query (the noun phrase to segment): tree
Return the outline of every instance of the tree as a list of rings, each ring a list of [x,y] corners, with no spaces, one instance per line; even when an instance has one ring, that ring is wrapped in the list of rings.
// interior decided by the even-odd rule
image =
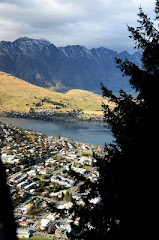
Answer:
[[[5,239],[10,240],[17,240],[16,233],[16,227],[13,216],[13,208],[9,193],[9,189],[6,183],[6,178],[2,164],[0,159],[0,192],[2,197],[0,199],[0,239],[5,240]]]
[[[84,184],[80,186],[80,193],[83,194],[83,205],[78,205],[73,199],[73,206],[70,211],[70,213],[73,217],[73,222],[71,225],[72,231],[68,235],[69,239],[110,239],[115,239],[119,238],[120,230],[120,218],[119,196],[118,192],[119,186],[119,179],[120,165],[117,169],[112,166],[117,162],[118,165],[119,156],[117,148],[116,149],[114,145],[106,147],[106,155],[102,159],[94,155],[98,162],[98,169],[100,176],[97,182],[87,179],[83,177]],[[78,225],[75,224],[76,217],[81,217]],[[98,203],[92,202],[92,199],[102,199]],[[79,174],[79,180],[76,172],[76,178],[79,182],[81,177]],[[111,157],[112,161],[109,161]],[[84,194],[87,193],[87,196]]]
[[[71,192],[67,190],[65,195],[63,199],[68,202],[72,202],[72,193]]]
[[[105,115],[105,119],[111,128],[116,140],[115,142],[120,154],[120,165],[122,166],[120,175],[121,185],[121,195],[120,200],[122,204],[121,225],[126,238],[126,228],[130,235],[138,239],[146,233],[146,235],[151,228],[151,235],[155,228],[152,229],[152,217],[151,212],[155,211],[154,199],[156,198],[156,191],[152,190],[155,185],[156,180],[155,179],[155,170],[157,166],[157,161],[155,161],[157,154],[157,142],[154,137],[156,132],[158,132],[158,115],[157,111],[158,107],[158,99],[159,59],[159,32],[155,26],[159,19],[159,1],[157,0],[155,10],[155,19],[153,23],[148,16],[143,11],[141,7],[139,9],[139,19],[138,21],[139,25],[137,28],[129,27],[130,36],[135,42],[135,48],[142,50],[142,69],[127,60],[123,61],[116,59],[116,61],[124,76],[130,76],[130,83],[136,91],[137,97],[135,98],[121,90],[119,98],[112,93],[113,92],[102,86],[103,95],[116,104],[115,109],[110,109],[109,106],[104,105]]]
[[[17,240],[16,233],[16,227],[13,215],[13,207],[12,202],[10,198],[9,192],[9,188],[7,184],[6,183],[6,176],[5,171],[2,164],[1,159],[1,154],[0,156],[0,195],[1,193],[0,202],[0,239],[5,240],[5,239],[10,240]],[[3,130],[0,125],[0,152],[1,150],[1,146],[3,146],[4,135]]]
[[[153,23],[140,6],[139,10],[139,20],[138,21],[139,27],[135,28],[127,26],[131,37],[135,42],[135,48],[142,50],[142,69],[126,59],[123,61],[116,58],[116,63],[123,73],[124,76],[129,76],[131,85],[135,89],[137,97],[136,98],[120,89],[119,97],[102,85],[103,96],[108,98],[110,102],[116,103],[113,110],[107,105],[103,104],[105,121],[107,122],[115,138],[114,144],[105,147],[105,155],[103,159],[98,159],[99,180],[94,184],[87,180],[83,188],[83,193],[88,187],[90,191],[86,198],[84,207],[80,207],[75,204],[72,209],[73,216],[81,216],[81,220],[78,227],[72,224],[72,230],[69,236],[70,239],[106,239],[110,240],[122,237],[122,239],[142,239],[150,233],[152,240],[152,235],[154,231],[153,222],[153,214],[156,207],[155,202],[157,191],[152,188],[155,186],[157,163],[156,159],[157,153],[157,142],[153,135],[158,131],[158,115],[157,111],[158,107],[158,98],[159,60],[159,33],[155,25],[159,18],[159,0],[157,0],[155,10],[155,19]],[[100,196],[102,200],[100,204],[92,205],[89,200],[96,196]]]

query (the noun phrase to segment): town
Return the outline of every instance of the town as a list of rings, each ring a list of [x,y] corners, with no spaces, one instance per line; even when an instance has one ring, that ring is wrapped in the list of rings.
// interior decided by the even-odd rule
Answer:
[[[67,239],[67,232],[71,232],[71,221],[78,225],[81,218],[77,216],[74,221],[68,210],[70,209],[75,202],[79,205],[85,204],[83,199],[89,192],[89,188],[85,193],[80,193],[80,189],[85,182],[83,181],[79,181],[76,177],[71,175],[70,172],[73,172],[83,177],[83,179],[89,179],[93,184],[97,181],[99,174],[94,154],[103,155],[103,147],[74,141],[60,136],[56,137],[48,137],[41,133],[25,130],[9,125],[0,122],[0,134],[4,136],[0,138],[1,154],[1,159],[6,171],[8,184],[10,188],[10,192],[14,208],[15,219],[17,226],[17,231],[18,237],[23,237],[28,238],[34,235],[49,237],[53,239]],[[100,196],[90,200],[94,204],[98,204],[100,201]],[[55,206],[53,212],[49,207],[49,203]],[[62,217],[58,214],[60,209],[64,210]]]

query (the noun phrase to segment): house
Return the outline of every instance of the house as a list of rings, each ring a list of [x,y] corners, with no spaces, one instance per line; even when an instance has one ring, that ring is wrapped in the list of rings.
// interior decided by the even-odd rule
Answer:
[[[25,186],[24,189],[28,190],[33,189],[35,189],[33,188],[37,185],[34,183],[35,182],[31,183]]]
[[[17,173],[15,174],[13,175],[15,176],[10,177],[10,181],[13,181],[17,182],[17,181],[21,176],[22,175],[18,173],[17,175]]]
[[[58,161],[53,159],[54,158],[50,158],[46,160],[45,159],[45,163],[46,165],[51,164],[53,164]]]
[[[30,192],[31,194],[35,192],[35,191],[34,187],[33,189],[30,189]]]
[[[17,183],[17,188],[21,188],[21,189],[28,185],[28,181],[26,180],[24,181],[23,181],[18,184]]]
[[[15,158],[14,160],[13,158],[13,163],[17,163],[17,165],[20,161],[20,159],[19,158]]]
[[[20,226],[26,227],[30,224],[26,221],[16,220],[15,222]]]
[[[15,181],[17,183],[21,183],[23,181],[27,180],[27,175],[25,174],[22,176],[20,175],[13,179],[15,180],[12,181]]]
[[[47,219],[41,219],[41,227],[40,225],[41,230],[47,230],[49,225],[51,224],[51,220]]]
[[[64,233],[69,232],[67,233],[71,232],[71,227],[69,223],[65,223],[59,226],[62,228],[62,233]]]
[[[96,197],[91,199],[90,198],[89,202],[95,204],[100,204],[102,200],[101,197]]]
[[[21,213],[26,214],[30,208],[31,206],[31,204],[28,204],[24,206],[21,208]]]
[[[30,176],[36,176],[37,174],[35,169],[33,169],[29,171],[26,173]]]
[[[32,235],[32,231],[29,229],[18,228],[17,231],[17,235],[20,239],[21,237],[30,238]]]
[[[99,177],[99,172],[97,171],[96,171],[92,172],[92,173],[89,177],[90,181],[91,180],[97,181]]]
[[[68,202],[66,203],[61,203],[56,206],[58,210],[59,209],[70,209],[73,205],[73,203],[72,202]]]
[[[76,217],[76,218],[74,222],[75,225],[79,226],[80,217]]]
[[[16,191],[16,188],[11,187],[13,188],[10,190],[10,195],[13,196]]]
[[[80,157],[78,162],[82,165],[88,165],[92,166],[93,162],[93,159],[89,157],[83,156],[81,157]]]
[[[5,153],[4,152],[1,156],[1,159],[4,164],[9,163],[10,164],[14,164],[13,160],[15,156],[13,155],[8,155]]]
[[[87,170],[82,168],[74,167],[72,167],[72,170],[78,173],[83,174],[83,175],[87,173]]]
[[[40,168],[39,170],[38,168],[38,173],[42,175],[45,175],[49,173],[48,168]]]

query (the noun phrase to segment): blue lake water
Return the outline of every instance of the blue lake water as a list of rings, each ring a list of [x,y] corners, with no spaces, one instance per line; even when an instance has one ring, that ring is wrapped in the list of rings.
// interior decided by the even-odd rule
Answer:
[[[105,143],[110,144],[108,143],[112,143],[113,139],[114,139],[112,135],[111,130],[105,127],[106,124],[102,123],[95,122],[75,121],[58,121],[56,120],[51,122],[49,121],[36,120],[30,119],[14,118],[0,117],[0,122],[5,122],[3,123],[14,125],[12,126],[17,126],[24,129],[28,129],[39,132],[43,133],[48,136],[58,136],[60,135],[71,139],[77,141],[99,145],[104,146]]]

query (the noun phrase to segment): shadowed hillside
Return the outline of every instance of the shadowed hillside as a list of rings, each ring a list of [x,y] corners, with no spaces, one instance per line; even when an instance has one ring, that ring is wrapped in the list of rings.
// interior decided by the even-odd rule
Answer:
[[[127,78],[123,78],[120,70],[116,68],[115,57],[120,58],[124,60],[126,58],[138,65],[141,65],[141,53],[137,52],[133,54],[130,54],[126,51],[119,53],[115,51],[102,47],[89,50],[83,46],[78,45],[62,47],[57,47],[48,41],[24,37],[18,39],[13,42],[1,41],[0,44],[0,70],[11,74],[35,85],[47,88],[53,87],[63,89],[82,89],[100,93],[100,84],[101,82],[117,93],[121,88],[128,92],[132,91],[132,89]]]

